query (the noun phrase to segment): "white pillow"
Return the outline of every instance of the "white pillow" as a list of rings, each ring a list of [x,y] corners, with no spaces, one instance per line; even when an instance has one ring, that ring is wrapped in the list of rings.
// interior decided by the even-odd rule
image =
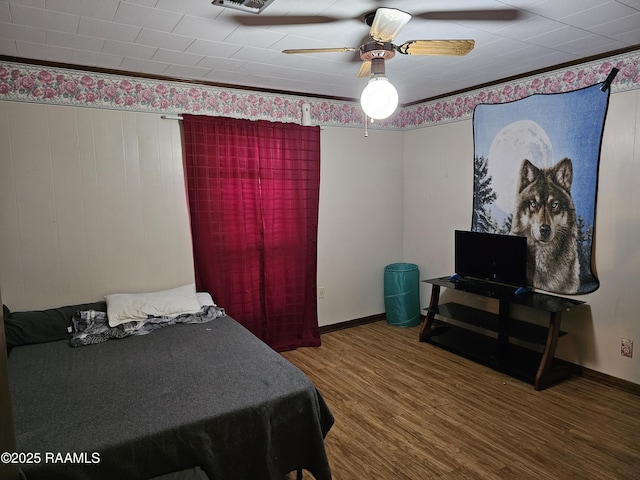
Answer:
[[[195,292],[195,284],[191,284],[158,292],[132,294],[112,294],[104,296],[107,306],[107,315],[109,324],[112,328],[125,322],[145,320],[149,316],[176,316],[182,314],[199,312],[201,307]]]
[[[196,295],[201,307],[208,306],[217,306],[213,300],[211,295],[207,292],[197,292]]]

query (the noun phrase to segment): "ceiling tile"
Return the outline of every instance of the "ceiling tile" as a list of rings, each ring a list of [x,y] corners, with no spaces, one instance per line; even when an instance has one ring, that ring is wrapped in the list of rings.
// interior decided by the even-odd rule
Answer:
[[[558,45],[570,41],[578,41],[590,35],[588,31],[569,26],[565,26],[557,30],[549,31],[540,34],[529,38],[527,38],[527,42],[538,45],[553,48]]]
[[[606,36],[611,38],[620,39],[621,36],[631,32],[636,32],[640,30],[640,11],[638,13],[619,19],[594,26],[591,31],[600,35]]]
[[[245,27],[239,27],[232,31],[224,40],[233,44],[266,48],[270,47],[285,37],[285,35],[281,33],[265,30],[258,30]]]
[[[616,39],[628,45],[640,45],[640,29],[633,31],[629,32],[616,36]]]
[[[222,41],[238,26],[223,22],[214,22],[210,19],[188,16],[184,16],[173,29],[173,33],[195,37],[201,39],[217,41]]]
[[[158,49],[155,47],[140,45],[108,39],[105,42],[102,51],[105,53],[120,55],[126,57],[130,57],[146,59],[150,59]]]
[[[0,55],[14,56],[18,56],[16,41],[3,38],[0,38]]]
[[[169,68],[169,64],[154,61],[146,59],[142,59],[133,57],[125,57],[121,64],[121,68],[126,71],[144,73],[154,75],[164,75],[164,72]]]
[[[501,36],[522,40],[526,40],[532,37],[558,30],[566,26],[565,24],[557,21],[542,17],[534,16],[530,16],[527,20],[519,21],[498,30],[495,33]]]
[[[149,7],[153,7],[156,6],[157,0],[127,0],[128,2],[143,6]]]
[[[247,46],[241,48],[230,57],[239,60],[249,60],[261,64],[268,64],[272,62],[272,60],[277,59],[282,53],[277,51],[261,48]]]
[[[194,66],[200,62],[205,56],[175,51],[159,48],[151,59],[155,61],[186,66]]]
[[[46,36],[46,42],[48,45],[57,46],[73,49],[79,49],[98,52],[101,50],[106,40],[98,38],[53,31],[47,31]]]
[[[491,57],[494,57],[512,52],[516,52],[528,46],[529,44],[525,42],[510,38],[497,37],[492,42],[485,45],[479,45],[464,59],[473,58],[478,58],[478,60],[482,61],[486,60],[485,52],[491,52]],[[464,63],[468,65],[468,62]]]
[[[547,54],[541,55],[537,57],[527,59],[526,61],[529,66],[526,71],[535,71],[547,68],[550,66],[555,66],[565,64],[569,62],[573,62],[577,59],[575,55],[566,52],[550,50]]]
[[[232,72],[236,71],[245,63],[244,61],[236,60],[225,58],[209,57],[205,57],[196,65],[197,67]]]
[[[108,54],[100,52],[82,50],[77,49],[73,51],[71,63],[94,67],[99,66],[103,68],[107,68],[116,69],[120,67],[123,59],[122,56]]]
[[[235,71],[231,71],[211,69],[202,79],[206,81],[222,84],[241,85],[247,85],[244,81],[244,75],[240,73]]]
[[[594,35],[590,35],[582,39],[571,41],[557,45],[557,50],[567,52],[573,54],[578,58],[585,56],[586,52],[597,52],[597,49],[602,49],[600,53],[602,53],[623,48],[627,45],[612,39],[607,43],[603,43],[601,37]]]
[[[243,47],[240,45],[197,39],[187,48],[186,52],[197,54],[228,58]]]
[[[185,51],[196,39],[192,37],[143,28],[135,40],[135,43],[178,51]]]
[[[204,78],[210,71],[210,69],[190,66],[178,65],[169,65],[169,67],[165,70],[164,74],[170,76],[185,79],[195,78],[200,79]]]
[[[109,21],[113,20],[117,9],[120,2],[115,1],[79,0],[46,0],[46,9],[48,10],[86,17],[95,18]]]
[[[73,49],[28,42],[17,41],[17,49],[19,57],[34,58],[40,60],[46,60],[58,63],[71,63],[73,50]]]
[[[131,25],[146,27],[151,29],[170,32],[176,26],[183,16],[178,13],[166,11],[120,1],[114,19],[115,22]]]
[[[12,24],[10,23],[0,23],[0,38],[12,39],[18,41],[46,44],[46,30],[39,28]]]
[[[559,21],[563,21],[575,26],[588,29],[599,25],[614,21],[618,21],[622,19],[626,16],[637,14],[638,12],[632,8],[615,1],[605,2],[591,8],[583,9],[576,13],[559,18]]]
[[[113,40],[118,40],[124,42],[132,42],[135,40],[142,29],[136,26],[128,25],[91,18],[85,17],[81,17],[78,27],[78,34]]]
[[[501,4],[502,3],[509,6],[526,9],[529,9],[538,5],[546,3],[549,0],[501,0]]]
[[[574,14],[578,13],[603,4],[603,0],[544,0],[546,1],[539,2],[529,8],[523,7],[538,15],[548,18],[559,19]],[[604,3],[608,3],[606,0]]]
[[[38,28],[49,29],[64,32],[75,33],[80,19],[77,15],[73,15],[47,10],[38,9],[14,4],[10,4],[11,16],[13,23],[17,24],[30,26]]]
[[[527,44],[523,48],[498,55],[496,59],[508,62],[521,63],[527,63],[530,59],[545,55],[551,51],[550,49],[536,45]]]
[[[7,2],[0,2],[0,22],[5,23],[11,23],[12,21],[9,5]]]
[[[210,0],[208,1],[180,0],[154,0],[156,8],[192,16],[199,16],[207,18],[215,18],[220,9],[215,9]]]

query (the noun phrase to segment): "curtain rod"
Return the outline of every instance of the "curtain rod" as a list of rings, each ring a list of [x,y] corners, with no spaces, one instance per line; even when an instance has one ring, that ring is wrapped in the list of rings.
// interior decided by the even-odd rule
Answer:
[[[184,119],[183,118],[182,115],[161,115],[161,119],[172,120],[176,120],[180,121]],[[322,128],[321,126],[321,130],[324,130],[323,126]]]

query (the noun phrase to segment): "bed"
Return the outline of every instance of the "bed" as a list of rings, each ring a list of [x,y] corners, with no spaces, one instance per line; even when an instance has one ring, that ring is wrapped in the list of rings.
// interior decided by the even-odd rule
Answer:
[[[223,313],[211,321],[169,324],[144,335],[135,335],[72,348],[69,338],[10,347],[9,372],[17,448],[22,455],[20,468],[26,480],[53,479],[148,479],[173,474],[175,478],[207,478],[211,480],[283,479],[290,472],[308,470],[318,480],[329,480],[331,476],[323,440],[333,423],[333,417],[319,392],[305,374],[253,335],[233,319]],[[102,304],[66,307],[58,321],[79,309],[102,308]],[[6,310],[6,324],[15,326],[16,315]]]

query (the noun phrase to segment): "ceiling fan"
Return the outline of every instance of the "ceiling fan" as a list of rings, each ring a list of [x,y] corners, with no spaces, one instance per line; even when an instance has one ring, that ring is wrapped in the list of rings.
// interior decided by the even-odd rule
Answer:
[[[386,8],[382,7],[365,15],[364,20],[370,27],[369,34],[372,40],[358,47],[298,49],[287,49],[282,52],[288,54],[305,54],[335,52],[351,52],[359,50],[362,63],[357,75],[359,77],[370,77],[369,83],[362,92],[361,99],[361,105],[366,115],[373,119],[384,119],[391,115],[398,106],[398,94],[396,89],[388,80],[385,74],[385,61],[394,57],[396,52],[406,55],[447,55],[462,56],[468,54],[474,47],[474,40],[411,40],[399,45],[391,43],[396,39],[400,32],[412,17],[409,13],[393,8]]]
[[[287,54],[306,54],[336,52],[360,52],[360,57],[363,61],[357,75],[359,77],[366,77],[372,74],[385,74],[384,62],[394,57],[396,53],[407,55],[443,55],[464,56],[474,48],[474,40],[411,40],[399,45],[392,44],[402,29],[412,17],[412,15],[394,8],[380,8],[368,13],[364,17],[364,21],[370,28],[369,34],[372,40],[358,47],[291,49],[282,50]]]

